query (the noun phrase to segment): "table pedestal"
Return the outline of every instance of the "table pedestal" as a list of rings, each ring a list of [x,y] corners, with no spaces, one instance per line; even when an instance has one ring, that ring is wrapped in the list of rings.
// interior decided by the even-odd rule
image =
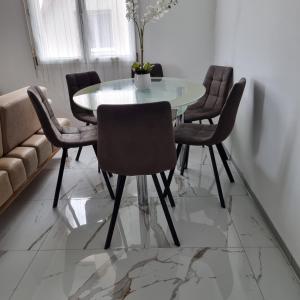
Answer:
[[[184,155],[186,147],[186,145],[182,145],[182,147],[180,155],[178,159],[177,166],[177,167],[180,171],[182,165],[184,164],[184,156],[186,155]],[[184,123],[184,113],[176,117],[176,126],[180,125],[180,124]]]
[[[147,180],[147,176],[143,175],[144,176],[137,176],[137,186],[138,198],[138,202],[140,207],[148,206],[148,195]]]

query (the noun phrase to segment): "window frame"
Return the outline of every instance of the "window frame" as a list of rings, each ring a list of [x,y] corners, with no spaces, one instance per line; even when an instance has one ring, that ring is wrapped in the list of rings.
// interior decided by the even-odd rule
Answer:
[[[61,63],[65,64],[77,62],[83,62],[104,60],[105,61],[109,60],[114,61],[122,58],[124,56],[113,49],[115,48],[103,48],[104,50],[97,51],[96,54],[91,51],[93,49],[89,49],[89,43],[85,35],[86,28],[87,26],[84,21],[84,15],[88,16],[88,12],[86,8],[86,0],[75,0],[78,29],[78,33],[80,40],[81,53],[81,57],[77,58],[64,58],[54,57],[48,60],[41,62],[38,55],[37,46],[37,42],[35,38],[33,29],[30,10],[28,0],[22,0],[24,8],[27,27],[32,56],[35,69],[41,64],[52,64]],[[103,55],[99,55],[102,51]]]

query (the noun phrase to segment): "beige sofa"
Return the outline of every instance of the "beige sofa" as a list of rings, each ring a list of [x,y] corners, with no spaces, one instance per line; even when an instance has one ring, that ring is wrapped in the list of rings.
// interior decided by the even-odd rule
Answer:
[[[43,133],[40,123],[29,98],[27,94],[27,87],[22,89],[0,96],[0,211],[6,208],[11,201],[31,182],[41,169],[52,157],[56,153],[57,149],[51,145]],[[62,118],[57,119],[62,126],[69,126],[69,120]],[[42,89],[46,92],[45,88]]]

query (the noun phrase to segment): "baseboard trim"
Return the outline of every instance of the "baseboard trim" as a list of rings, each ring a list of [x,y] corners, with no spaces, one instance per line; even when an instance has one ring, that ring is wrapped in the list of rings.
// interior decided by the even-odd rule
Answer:
[[[233,164],[235,168],[242,180],[246,187],[249,194],[253,199],[256,205],[263,217],[267,224],[267,225],[272,233],[275,237],[279,245],[283,251],[299,279],[300,279],[300,267],[299,265],[291,253],[289,249],[279,233],[274,225],[272,221],[261,204],[259,200],[249,185],[243,173],[239,168],[236,162],[230,154],[228,154],[228,156]]]

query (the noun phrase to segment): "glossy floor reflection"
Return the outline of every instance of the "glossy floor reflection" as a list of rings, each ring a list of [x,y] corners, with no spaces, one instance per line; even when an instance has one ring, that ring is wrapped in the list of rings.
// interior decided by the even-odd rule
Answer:
[[[149,206],[142,209],[137,204],[136,178],[128,178],[110,251],[103,250],[113,205],[101,177],[97,172],[97,162],[92,149],[85,148],[79,162],[75,162],[76,149],[70,152],[64,178],[58,210],[51,209],[59,162],[59,153],[41,174],[0,218],[0,280],[1,300],[14,299],[60,300],[73,299],[106,300],[137,299],[141,300],[164,299],[190,300],[197,299],[267,299],[300,299],[300,286],[298,280],[256,207],[233,168],[236,183],[230,184],[223,169],[219,163],[221,179],[228,209],[221,209],[217,195],[217,191],[210,163],[205,150],[192,147],[189,168],[183,177],[177,173],[171,187],[176,203],[176,209],[169,207],[181,244],[181,248],[175,248],[152,182],[148,177]],[[116,177],[111,181],[115,188]]]

